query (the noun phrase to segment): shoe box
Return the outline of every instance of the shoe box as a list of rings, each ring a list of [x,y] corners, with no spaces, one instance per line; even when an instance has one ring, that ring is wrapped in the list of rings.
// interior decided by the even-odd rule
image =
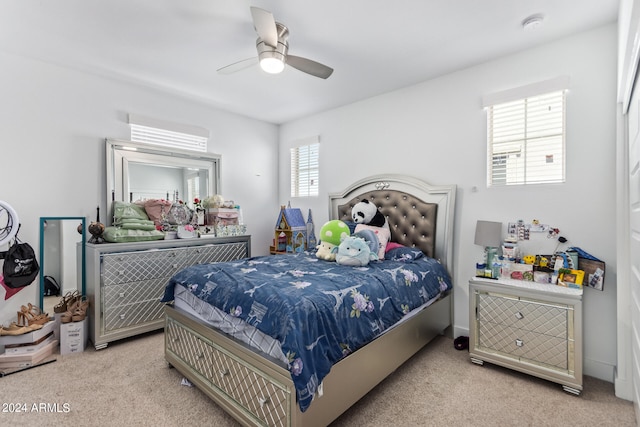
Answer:
[[[85,350],[88,334],[88,320],[86,317],[83,321],[66,323],[60,323],[59,335],[60,345],[60,355],[82,352]]]
[[[19,344],[32,344],[37,342],[48,335],[55,330],[56,321],[49,321],[40,329],[27,333],[19,335],[8,335],[0,336],[0,346],[14,345]]]

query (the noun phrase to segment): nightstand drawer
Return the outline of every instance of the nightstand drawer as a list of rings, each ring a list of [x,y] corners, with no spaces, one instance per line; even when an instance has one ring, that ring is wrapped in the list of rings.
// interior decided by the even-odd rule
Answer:
[[[478,328],[478,347],[492,350],[497,352],[561,369],[568,370],[568,340],[504,325],[480,321]]]
[[[564,339],[567,339],[569,305],[554,304],[514,297],[505,296],[488,293],[478,293],[477,298],[477,316],[479,321],[512,326],[517,328]]]

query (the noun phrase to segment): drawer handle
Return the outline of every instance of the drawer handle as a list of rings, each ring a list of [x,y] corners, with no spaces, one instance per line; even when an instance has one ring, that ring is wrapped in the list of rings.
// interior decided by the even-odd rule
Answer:
[[[228,375],[229,375],[229,371],[225,369],[226,370],[219,370],[219,374],[221,378],[223,378]]]
[[[524,318],[524,316],[521,312],[517,312],[515,315],[516,318],[520,320]]]
[[[516,339],[515,341],[515,345],[518,347],[523,347],[524,344],[522,340],[520,339]]]
[[[270,403],[270,401],[268,397],[267,398],[263,397],[259,397],[258,400],[259,403],[261,408],[263,408],[266,404]]]

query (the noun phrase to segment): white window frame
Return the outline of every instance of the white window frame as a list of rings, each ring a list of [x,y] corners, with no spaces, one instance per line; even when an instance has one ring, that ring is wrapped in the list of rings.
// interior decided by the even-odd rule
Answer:
[[[486,96],[482,102],[487,112],[487,187],[540,184],[563,183],[566,179],[566,93],[569,86],[569,77],[557,78]]]
[[[319,136],[316,136],[297,141],[295,147],[290,148],[291,170],[291,197],[315,197],[319,195],[319,151],[320,147],[319,140]]]
[[[129,114],[129,122],[131,129],[131,141],[149,144],[171,149],[178,149],[195,151],[200,152],[207,152],[208,141],[210,134],[208,130],[200,127],[189,125],[176,123],[150,118],[139,115]]]

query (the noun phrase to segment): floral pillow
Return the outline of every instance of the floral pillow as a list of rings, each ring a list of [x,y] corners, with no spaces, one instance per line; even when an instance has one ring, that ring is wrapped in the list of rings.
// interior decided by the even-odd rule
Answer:
[[[424,256],[423,252],[417,248],[413,248],[404,246],[395,247],[386,252],[385,257],[386,260],[399,261],[410,261],[418,259]]]

